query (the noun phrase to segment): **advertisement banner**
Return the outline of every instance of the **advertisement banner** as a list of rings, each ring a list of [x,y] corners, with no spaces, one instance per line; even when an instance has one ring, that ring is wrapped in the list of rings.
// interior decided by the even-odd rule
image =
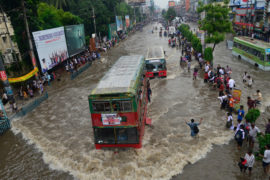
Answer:
[[[119,31],[123,30],[123,28],[122,17],[120,16],[116,16],[116,21],[117,31]]]
[[[175,1],[169,1],[169,7],[174,7],[175,5]]]
[[[190,8],[190,0],[185,0],[185,5],[186,13]]]
[[[246,7],[250,7],[250,5],[255,4],[255,0],[230,0],[229,6],[237,6]]]
[[[66,59],[68,58],[67,46],[66,41],[64,29],[64,27],[58,27],[60,28],[56,28],[40,31],[34,32],[32,33],[34,38],[35,43],[38,54],[39,59],[42,70],[43,74],[44,73],[51,69],[58,64],[62,62]]]
[[[129,15],[126,15],[125,17],[126,27],[129,28],[130,24],[130,22]]]
[[[121,123],[121,117],[119,115],[115,114],[102,114],[102,121],[103,125],[120,125]]]
[[[84,25],[82,24],[78,25],[65,26],[65,33],[66,37],[67,45],[69,56],[73,56],[85,50],[86,48],[85,34],[84,29]]]
[[[115,37],[119,36],[117,34],[117,28],[116,23],[112,23],[114,24],[109,24],[109,36],[108,37],[110,41],[113,37]]]
[[[241,90],[237,89],[234,89],[232,93],[233,99],[235,100],[235,104],[236,104],[240,103],[241,97],[241,92],[242,94]]]

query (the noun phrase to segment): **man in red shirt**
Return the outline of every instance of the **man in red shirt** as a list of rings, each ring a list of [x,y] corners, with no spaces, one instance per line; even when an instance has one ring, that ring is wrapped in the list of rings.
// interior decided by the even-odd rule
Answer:
[[[250,98],[252,97],[247,97],[247,100],[248,110],[255,108],[255,101]]]

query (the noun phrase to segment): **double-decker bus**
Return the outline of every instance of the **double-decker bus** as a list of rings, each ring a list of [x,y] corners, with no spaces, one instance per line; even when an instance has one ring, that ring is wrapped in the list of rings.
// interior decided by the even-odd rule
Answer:
[[[145,76],[145,61],[143,56],[139,55],[134,55],[132,56],[122,56],[105,75],[89,96],[89,104],[91,115],[96,149],[100,149],[104,147],[126,147],[141,148],[144,132],[146,120],[148,98],[147,100],[147,79]]]
[[[147,72],[146,73],[146,77],[150,78],[161,77],[167,77],[167,72],[165,56],[164,51],[162,47],[152,47],[148,49],[147,55],[145,61],[146,68]]]
[[[236,37],[234,38],[232,54],[238,58],[238,59],[242,59],[248,62],[257,66],[261,69],[266,71],[270,71],[270,44],[260,40],[249,38],[251,37],[239,36],[241,37]]]

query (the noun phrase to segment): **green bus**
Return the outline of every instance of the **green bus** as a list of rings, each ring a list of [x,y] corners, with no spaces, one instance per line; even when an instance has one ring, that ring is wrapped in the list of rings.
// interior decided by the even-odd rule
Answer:
[[[143,56],[139,55],[134,55],[130,56],[122,56],[117,61],[101,80],[89,96],[89,107],[90,109],[96,149],[100,149],[104,147],[124,147],[141,148],[145,127],[147,111],[147,105],[148,101],[147,96],[147,79],[145,75],[145,60]]]
[[[239,59],[241,59],[253,64],[261,69],[266,71],[270,71],[270,44],[260,40],[249,38],[251,37],[240,36],[238,37],[234,37],[234,39],[232,53],[235,56]]]

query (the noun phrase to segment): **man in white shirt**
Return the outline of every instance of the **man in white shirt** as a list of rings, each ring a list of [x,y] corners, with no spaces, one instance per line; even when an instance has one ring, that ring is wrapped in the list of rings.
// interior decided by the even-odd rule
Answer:
[[[248,137],[249,141],[249,146],[252,150],[253,149],[255,140],[256,140],[257,134],[261,132],[260,131],[258,127],[254,125],[256,124],[252,123],[250,127],[249,134],[249,139]]]
[[[234,79],[230,78],[228,82],[230,90],[232,90],[234,88],[235,84],[235,83]]]
[[[270,157],[270,144],[267,144],[266,149],[264,152],[263,159],[263,165],[264,171],[267,175],[269,171]],[[261,154],[260,156],[262,156]]]
[[[209,67],[206,63],[205,68],[205,72],[207,73],[209,69]]]

